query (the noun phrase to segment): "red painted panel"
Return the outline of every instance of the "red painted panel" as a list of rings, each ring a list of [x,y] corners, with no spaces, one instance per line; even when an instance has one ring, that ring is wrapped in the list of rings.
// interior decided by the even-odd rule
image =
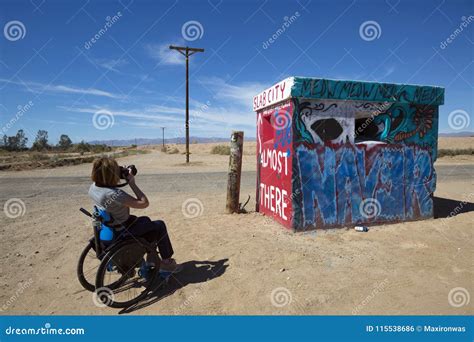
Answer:
[[[292,225],[292,202],[291,198],[292,190],[292,157],[293,153],[292,146],[292,122],[293,108],[291,100],[279,105],[279,106],[261,111],[257,113],[257,210],[273,218],[289,229]]]

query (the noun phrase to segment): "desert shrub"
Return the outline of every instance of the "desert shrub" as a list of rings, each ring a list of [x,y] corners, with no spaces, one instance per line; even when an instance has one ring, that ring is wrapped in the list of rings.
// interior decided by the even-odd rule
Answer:
[[[125,150],[118,153],[108,153],[106,154],[104,153],[105,156],[110,156],[116,158],[125,157],[131,155],[147,154],[150,153],[150,150],[140,149],[138,150]]]
[[[82,141],[79,143],[74,145],[73,147],[73,151],[81,153],[81,155],[85,152],[90,152],[90,144],[87,143],[83,141]]]
[[[166,146],[162,146],[160,149],[161,152],[165,152],[166,154],[167,150],[167,147]]]
[[[77,152],[81,153],[81,155],[87,152],[97,153],[108,152],[112,151],[112,147],[108,146],[104,144],[90,144],[86,142],[82,141],[80,143],[76,144],[73,145],[72,150],[73,152]]]
[[[211,154],[226,155],[230,155],[230,146],[224,145],[215,145],[211,150]]]
[[[178,154],[180,152],[178,148],[176,147],[172,147],[174,148],[170,148],[167,152],[169,154]]]
[[[438,157],[450,156],[465,155],[473,155],[474,153],[474,149],[472,148],[467,148],[463,149],[439,149],[438,152]]]
[[[47,155],[48,154],[39,153],[33,153],[30,158],[34,161],[38,161],[47,160],[51,158]]]
[[[104,144],[97,144],[95,145],[90,145],[91,152],[95,153],[108,152],[112,151],[112,149],[111,147]]]

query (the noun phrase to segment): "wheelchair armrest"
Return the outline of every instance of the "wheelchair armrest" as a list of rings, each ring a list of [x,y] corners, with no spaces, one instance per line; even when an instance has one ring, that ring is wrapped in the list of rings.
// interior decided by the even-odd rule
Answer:
[[[91,217],[92,219],[93,215],[85,209],[81,207],[79,210],[84,214],[87,216]]]

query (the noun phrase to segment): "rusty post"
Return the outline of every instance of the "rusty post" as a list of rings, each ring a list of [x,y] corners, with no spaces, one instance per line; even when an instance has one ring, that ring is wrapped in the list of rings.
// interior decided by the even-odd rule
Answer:
[[[231,136],[230,149],[229,165],[228,178],[227,193],[226,210],[229,213],[238,213],[240,209],[239,206],[240,184],[241,178],[242,158],[243,150],[243,141],[244,131],[233,131]]]

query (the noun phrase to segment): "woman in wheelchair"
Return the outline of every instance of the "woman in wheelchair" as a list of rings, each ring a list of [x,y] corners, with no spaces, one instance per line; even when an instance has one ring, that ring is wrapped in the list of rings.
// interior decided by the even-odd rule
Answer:
[[[119,237],[141,237],[157,248],[161,256],[160,268],[160,272],[167,272],[176,273],[181,270],[181,266],[172,258],[173,250],[171,242],[168,235],[166,226],[164,222],[160,220],[152,221],[148,216],[142,216],[138,217],[130,214],[130,208],[137,209],[143,209],[149,207],[149,202],[146,196],[137,185],[133,173],[128,171],[127,181],[135,196],[129,194],[117,187],[120,181],[120,167],[113,158],[103,157],[96,160],[93,165],[91,176],[93,183],[89,189],[89,195],[97,207],[106,211],[111,216],[112,222],[107,225],[112,227]],[[154,267],[155,265],[149,263],[148,267]]]

